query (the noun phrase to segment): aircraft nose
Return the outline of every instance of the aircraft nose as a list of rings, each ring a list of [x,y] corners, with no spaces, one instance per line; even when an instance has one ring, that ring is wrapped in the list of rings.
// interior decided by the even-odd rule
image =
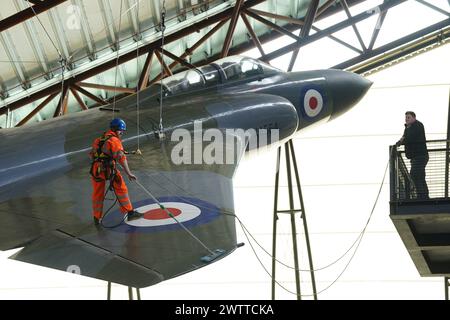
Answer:
[[[327,79],[331,89],[333,100],[333,111],[330,120],[334,119],[336,118],[350,109],[361,100],[371,86],[372,82],[357,74],[345,71],[333,70],[327,77]]]

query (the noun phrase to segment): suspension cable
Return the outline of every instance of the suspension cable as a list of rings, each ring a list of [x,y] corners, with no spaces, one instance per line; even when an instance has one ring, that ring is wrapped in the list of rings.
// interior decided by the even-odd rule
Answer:
[[[140,125],[140,97],[139,76],[140,72],[139,63],[139,41],[141,36],[140,32],[139,13],[139,1],[141,0],[135,0],[137,28],[138,28],[136,38],[136,65],[137,71],[136,94],[136,108],[137,136],[137,147],[136,154],[142,154],[140,148],[140,131],[139,133]]]
[[[134,180],[135,183],[142,188],[143,191],[147,193],[158,206],[163,210],[179,225],[197,242],[205,249],[211,254],[215,253],[209,248],[198,238],[175,217],[171,212],[160,203],[153,194],[138,181]]]
[[[165,20],[166,11],[165,4],[165,0],[162,0],[162,5],[160,15],[161,13],[160,19],[161,19],[160,23],[161,27],[161,69],[160,90],[160,115],[159,130],[159,134],[160,138],[164,136],[163,129],[162,111],[163,105],[163,78],[164,50],[164,42]]]
[[[362,237],[369,223],[374,212],[374,210],[378,202],[379,196],[384,183],[387,171],[387,163],[383,178],[383,180],[381,183],[379,192],[374,203],[372,210],[368,218],[365,226],[352,244],[343,254],[332,262],[322,267],[316,268],[312,270],[310,269],[297,269],[301,272],[322,271],[332,266],[344,258],[350,251],[358,242]],[[241,220],[238,215],[233,212],[223,209],[222,210],[222,214],[235,217],[243,228],[250,236],[259,247],[268,255],[273,258],[273,257],[256,239]],[[166,175],[160,172],[158,174],[162,177],[184,193],[190,196],[195,197],[192,193],[186,190],[173,181]],[[291,266],[276,258],[275,259],[276,262],[290,269],[297,270],[295,267]],[[203,206],[196,204],[192,203],[188,200],[184,198],[180,197],[179,198],[186,202],[202,208]],[[173,193],[173,191],[166,188],[161,184],[159,186],[168,192]],[[144,174],[151,178],[151,175],[144,171]],[[143,158],[144,162],[148,163],[147,159]]]
[[[321,290],[316,293],[315,295],[317,295],[324,292],[333,286],[340,278],[347,269],[357,252],[372,216],[379,199],[383,186],[389,164],[389,160],[384,171],[383,179],[380,186],[376,199],[369,217],[358,239],[357,238],[357,243],[356,247],[347,263],[344,268],[336,278],[336,279],[331,282],[328,286]],[[247,235],[245,230],[241,225],[242,230],[243,229],[244,233],[247,238],[256,258],[264,270],[275,282],[279,286],[286,291],[297,296],[297,294],[288,289],[282,285],[277,281],[273,277],[266,268],[260,259],[253,247]],[[312,294],[301,294],[302,297],[315,296]]]
[[[26,1],[28,5],[29,9],[30,7],[34,14],[34,15],[38,21],[42,28],[46,34],[51,43],[57,52],[61,60],[63,58],[62,54],[58,48],[55,44],[53,40],[50,36],[48,32],[38,16],[35,10],[34,11],[34,6],[31,6],[29,1]]]
[[[61,75],[62,79],[61,84],[61,94],[59,110],[61,114],[62,110],[62,107],[64,103],[65,97],[63,96],[64,94],[64,80],[65,82],[64,74],[67,62],[66,61],[66,60],[61,57],[60,59],[61,69]]]
[[[340,278],[347,269],[354,257],[362,241],[363,237],[370,222],[379,199],[385,180],[389,163],[389,161],[386,166],[381,184],[376,198],[370,214],[364,227],[355,241],[345,253],[335,261],[327,265],[327,266],[315,269],[313,271],[318,271],[323,270],[335,264],[340,260],[357,244],[355,249],[345,267],[336,278],[326,287],[318,292],[317,294],[323,293],[334,285]],[[249,237],[246,233],[250,234],[254,241],[270,256],[273,257],[268,251],[263,248],[248,230],[236,214],[231,212],[226,212],[223,214],[236,217],[237,218],[246,237],[247,238],[255,256],[267,274],[272,278],[272,276],[261,261],[258,255],[254,249]],[[166,176],[161,174],[165,178],[180,189],[190,195],[190,192],[185,190],[178,185]],[[276,284],[286,291],[292,294],[296,295],[298,294],[288,289],[282,285],[275,279]],[[158,201],[153,196],[143,185],[136,181],[138,185],[156,201]],[[293,269],[295,268],[289,266],[277,259],[276,260],[277,262],[289,268]],[[299,271],[310,272],[312,269],[299,269]],[[303,294],[300,296],[314,296],[314,294]],[[170,216],[172,215],[167,209],[166,213]],[[183,201],[189,202],[188,200],[183,198]],[[162,189],[168,190],[161,185]],[[144,172],[146,175],[150,176],[148,173]],[[180,223],[183,228],[185,226]],[[188,229],[187,232],[191,233]],[[192,236],[197,239],[193,234]],[[178,220],[174,218],[176,222]],[[146,159],[144,159],[145,163]]]
[[[116,55],[115,72],[114,89],[113,93],[114,95],[113,100],[112,115],[113,120],[114,118],[115,113],[116,95],[117,78],[118,68],[119,52],[120,40],[121,24],[122,20],[122,16],[123,0],[121,0],[120,4],[119,19],[119,28],[115,45],[116,45],[116,50],[117,54]]]
[[[58,48],[45,27],[34,9],[34,6],[31,6],[29,1],[27,1],[28,7],[32,10],[35,17],[38,21],[45,33],[47,37],[50,41],[52,45],[55,49],[56,50],[58,55],[59,55],[59,60],[61,67],[61,87],[59,111],[61,112],[64,101],[65,100],[63,96],[64,92],[64,83],[65,79],[64,76],[65,70],[68,65],[69,61],[63,56],[61,52]]]

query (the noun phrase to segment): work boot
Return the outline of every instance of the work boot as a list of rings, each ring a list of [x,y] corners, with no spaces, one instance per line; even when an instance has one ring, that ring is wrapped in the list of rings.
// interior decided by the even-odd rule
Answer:
[[[133,210],[130,211],[128,211],[127,216],[127,221],[130,221],[138,219],[144,216],[145,215],[137,211]]]
[[[100,224],[100,220],[98,218],[94,217],[93,220],[94,218],[94,224],[95,226],[99,226]]]

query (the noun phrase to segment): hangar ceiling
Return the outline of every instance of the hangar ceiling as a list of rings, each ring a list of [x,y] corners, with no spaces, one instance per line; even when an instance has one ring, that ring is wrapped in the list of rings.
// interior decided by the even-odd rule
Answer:
[[[295,65],[298,49],[326,37],[351,50],[354,55],[332,67],[366,73],[435,46],[447,43],[450,31],[450,11],[446,1],[403,0],[231,0],[34,0],[3,0],[0,15],[0,127],[18,126],[106,104],[115,96],[119,97],[132,94],[158,81],[162,70],[165,77],[181,69],[202,65],[224,56],[243,53],[256,47],[261,59],[269,62],[289,53],[289,70]],[[412,3],[435,13],[435,20],[385,43],[377,42],[378,34],[383,31],[383,23],[391,10],[401,10]],[[273,40],[283,36],[291,40],[283,47],[268,45]],[[371,20],[374,25],[370,34],[366,36],[360,32],[361,25]],[[340,33],[350,29],[356,41],[341,38]],[[405,24],[421,18],[405,17]],[[164,34],[163,54],[161,54],[162,30]],[[160,20],[164,14],[164,25]]]

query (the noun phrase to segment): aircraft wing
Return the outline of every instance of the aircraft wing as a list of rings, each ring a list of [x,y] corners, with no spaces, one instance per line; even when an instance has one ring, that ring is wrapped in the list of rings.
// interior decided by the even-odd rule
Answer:
[[[121,223],[123,217],[116,204],[106,215],[101,228],[94,226],[91,214],[91,189],[89,172],[89,162],[85,152],[73,152],[65,158],[66,165],[20,183],[6,191],[0,191],[0,216],[3,222],[8,223],[9,229],[2,228],[1,243],[3,249],[21,246],[26,246],[14,255],[12,259],[101,279],[139,288],[145,287],[208,265],[200,259],[218,248],[225,251],[221,258],[234,251],[237,245],[235,223],[232,178],[244,151],[242,139],[233,133],[227,133],[222,126],[223,137],[231,136],[233,143],[228,143],[221,149],[211,150],[211,141],[190,141],[192,163],[179,163],[175,156],[187,159],[187,150],[180,150],[180,141],[158,140],[153,134],[143,131],[138,145],[143,155],[128,155],[129,166],[145,190],[135,183],[127,181],[130,197],[135,209],[146,214],[142,219]],[[231,111],[234,103],[254,105],[257,94],[228,97],[218,97],[200,100],[206,105],[205,110],[218,107],[222,102]],[[152,197],[156,197],[197,239],[190,234],[156,205]],[[288,103],[285,99],[270,95],[263,95],[264,103],[284,106]],[[196,156],[211,155],[216,161],[223,152],[223,163],[204,164],[204,160],[196,163]],[[165,114],[167,123],[175,123],[180,111],[171,113],[169,108]],[[99,121],[108,122],[96,115],[102,112],[91,115],[89,122],[95,128]],[[110,191],[105,202],[104,211],[113,203],[114,195]],[[137,141],[133,139],[124,140],[124,146],[135,149]],[[60,126],[68,138],[69,122]],[[191,128],[185,130],[194,135],[198,133]],[[210,128],[221,126],[209,123]],[[144,111],[142,122],[148,116]],[[78,123],[78,133],[83,131]],[[126,123],[134,122],[130,117]],[[93,140],[89,136],[88,145]],[[232,149],[234,154],[228,156]]]

